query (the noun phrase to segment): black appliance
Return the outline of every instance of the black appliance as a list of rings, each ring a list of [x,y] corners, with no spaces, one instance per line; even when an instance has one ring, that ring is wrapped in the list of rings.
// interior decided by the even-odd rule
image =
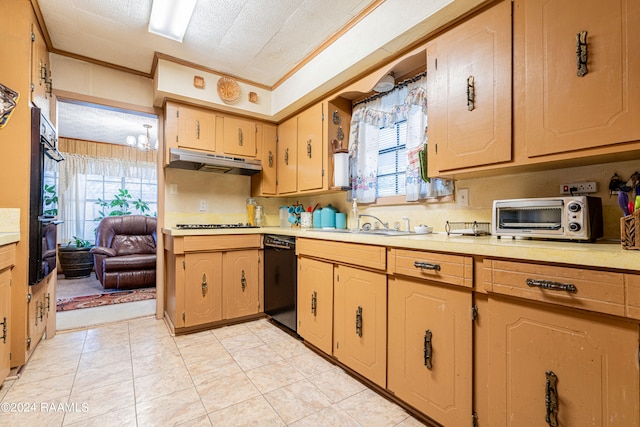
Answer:
[[[57,149],[57,138],[55,129],[51,124],[41,113],[40,108],[34,107],[31,110],[31,151],[29,229],[29,285],[37,284],[47,277],[56,267],[56,256],[57,224],[61,223],[54,215],[44,215],[44,185],[43,180],[45,164],[45,156],[57,162],[65,159]]]
[[[265,235],[264,240],[264,311],[275,321],[295,332],[297,328],[296,304],[297,298],[297,260],[295,250],[295,237],[275,235]]]

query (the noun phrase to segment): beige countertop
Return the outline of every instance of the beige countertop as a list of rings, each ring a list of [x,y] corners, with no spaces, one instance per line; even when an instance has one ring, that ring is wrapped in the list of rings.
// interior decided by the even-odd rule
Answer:
[[[248,229],[204,230],[181,230],[173,228],[165,228],[162,233],[173,236],[242,234],[276,234],[326,240],[378,245],[392,247],[494,257],[543,262],[548,262],[636,271],[640,271],[640,252],[622,249],[620,242],[603,242],[589,243],[516,239],[500,239],[489,236],[476,237],[472,236],[449,235],[445,233],[399,236],[383,236],[309,229],[270,227]]]
[[[0,232],[0,246],[18,242],[20,239],[20,233],[16,232]]]

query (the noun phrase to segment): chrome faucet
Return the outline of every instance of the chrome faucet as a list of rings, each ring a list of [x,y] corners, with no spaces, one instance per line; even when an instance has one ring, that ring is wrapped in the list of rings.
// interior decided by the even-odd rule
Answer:
[[[380,223],[386,231],[388,228],[388,223],[383,222],[383,221],[376,217],[372,215],[366,214],[361,214],[359,215],[358,216],[359,223],[358,225],[358,229],[361,229],[360,223],[360,219],[363,217],[369,217],[374,219]],[[362,229],[364,229],[364,226],[362,226]]]

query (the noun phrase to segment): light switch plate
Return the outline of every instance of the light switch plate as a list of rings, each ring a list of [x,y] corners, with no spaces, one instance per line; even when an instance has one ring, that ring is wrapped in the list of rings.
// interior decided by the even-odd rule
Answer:
[[[199,205],[199,210],[203,212],[206,212],[207,210],[207,204],[206,200],[200,200]]]
[[[457,202],[458,206],[464,207],[469,206],[469,189],[458,189],[458,197]]]

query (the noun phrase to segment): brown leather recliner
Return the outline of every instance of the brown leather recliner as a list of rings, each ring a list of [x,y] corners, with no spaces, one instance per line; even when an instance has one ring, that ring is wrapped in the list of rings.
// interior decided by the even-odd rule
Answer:
[[[156,286],[156,250],[157,238],[156,234],[157,218],[139,215],[128,215],[124,216],[106,217],[102,219],[97,229],[96,240],[96,246],[91,249],[94,259],[95,274],[105,289],[130,289]]]

